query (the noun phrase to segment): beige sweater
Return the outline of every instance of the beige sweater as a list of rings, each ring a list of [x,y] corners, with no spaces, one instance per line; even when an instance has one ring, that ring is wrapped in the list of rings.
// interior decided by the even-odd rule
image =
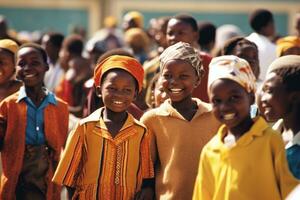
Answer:
[[[197,99],[193,99],[198,103],[198,110],[192,120],[190,121],[185,120],[171,105],[169,100],[168,100],[158,108],[151,110],[144,114],[140,121],[148,127],[150,133],[154,135],[151,146],[151,151],[155,165],[156,187],[156,198],[165,200],[169,199],[180,200],[188,200],[192,199],[194,185],[197,173],[200,155],[200,153],[203,147],[212,137],[217,131],[220,125],[211,112],[210,105],[203,102]]]

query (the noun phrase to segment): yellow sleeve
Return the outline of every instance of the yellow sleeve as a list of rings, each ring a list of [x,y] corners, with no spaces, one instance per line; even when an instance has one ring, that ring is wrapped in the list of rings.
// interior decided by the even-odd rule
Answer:
[[[65,185],[70,187],[74,187],[79,184],[80,178],[83,174],[81,170],[82,170],[82,166],[84,162],[84,126],[86,125],[81,126],[77,125],[77,126],[69,135],[67,140],[66,147],[63,153],[53,178],[52,181],[56,183],[61,185]]]
[[[194,187],[193,200],[211,200],[213,196],[214,190],[214,178],[211,169],[209,161],[206,154],[206,148],[204,147],[201,153],[199,164],[198,174],[197,175],[195,185]]]
[[[276,133],[272,135],[272,144],[274,156],[275,171],[276,175],[277,183],[279,187],[279,190],[281,194],[281,199],[285,199],[300,182],[293,176],[288,167],[288,166],[284,144],[280,135]]]

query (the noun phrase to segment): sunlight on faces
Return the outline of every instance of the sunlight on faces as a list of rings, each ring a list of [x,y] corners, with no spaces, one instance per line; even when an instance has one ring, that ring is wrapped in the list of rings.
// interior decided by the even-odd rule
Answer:
[[[284,84],[282,82],[282,78],[275,73],[274,72],[269,74],[268,74],[264,83],[258,96],[258,105],[261,112],[265,117],[268,121],[273,122],[278,120],[279,119],[284,117],[289,111],[288,97],[289,97],[288,93],[285,88]]]
[[[154,101],[155,107],[159,107],[168,97],[167,93],[164,90],[162,83],[162,80],[163,79],[159,78],[156,83],[155,86],[153,93],[154,97]]]
[[[252,103],[253,105],[254,99],[254,93],[248,93],[241,85],[236,82],[229,79],[217,79],[210,84],[209,91],[209,97],[213,107],[213,112],[215,116],[220,122],[224,124],[229,128],[238,127],[241,123],[250,118],[250,107]]]
[[[177,59],[175,60],[169,60],[165,65],[161,74],[162,74],[162,84],[165,91],[171,100],[173,102],[177,102],[181,101],[186,98],[191,98],[192,93],[194,89],[195,88],[200,84],[200,80],[198,76],[196,75],[196,71],[192,66],[191,64],[187,62],[182,60]]]
[[[102,80],[102,84],[101,82],[99,87],[98,85],[96,89],[99,95],[100,94],[101,94],[104,105],[110,110],[114,112],[125,112],[132,102],[136,97],[137,93],[137,85],[136,81],[132,75],[124,70],[120,69],[113,69],[108,71],[103,75]]]
[[[44,75],[49,68],[47,64],[46,62],[45,64],[40,51],[32,47],[23,47],[18,51],[17,56],[17,63],[16,61],[17,69],[17,77],[24,82],[25,85],[29,86],[33,86],[41,84],[43,84]]]
[[[182,21],[175,19],[170,19],[170,21],[168,22],[166,38],[167,38],[167,42],[169,46],[173,45],[180,41],[188,43],[192,45],[198,40],[198,35],[197,31],[194,31],[191,25]]]
[[[4,84],[5,83],[9,80],[11,79],[14,74],[15,70],[14,55],[10,52],[1,48],[0,49],[0,84]]]

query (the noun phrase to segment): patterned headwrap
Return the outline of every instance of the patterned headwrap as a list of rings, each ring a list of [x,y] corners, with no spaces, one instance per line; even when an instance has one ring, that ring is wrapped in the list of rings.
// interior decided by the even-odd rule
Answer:
[[[203,71],[203,68],[202,61],[199,54],[197,50],[193,48],[190,44],[183,42],[179,42],[175,44],[171,46],[170,46],[166,49],[164,51],[160,56],[160,71],[162,71],[168,61],[173,60],[182,60],[187,62],[191,64],[194,69],[196,70],[197,76],[199,76],[200,77]]]
[[[248,62],[245,60],[236,56],[230,55],[226,55],[228,56],[222,56],[214,58],[212,60],[209,66],[209,68],[208,89],[215,80],[222,79],[228,79],[232,80],[236,82],[246,89],[247,92],[255,92],[256,88],[256,79],[254,75]]]
[[[97,87],[101,83],[101,79],[103,74],[108,71],[112,69],[122,69],[130,73],[136,80],[138,84],[138,88],[140,92],[141,91],[143,82],[144,75],[144,71],[142,65],[135,59],[131,57],[118,55],[114,55],[105,59],[96,66],[94,72],[94,83]]]
[[[283,56],[281,55],[287,50],[293,47],[299,47],[300,49],[300,38],[299,38],[296,36],[289,36],[282,38],[277,41],[277,45],[276,50],[277,57]]]
[[[14,54],[17,52],[18,48],[18,44],[12,40],[8,39],[3,39],[1,40],[0,41],[0,48],[5,49],[9,51]]]

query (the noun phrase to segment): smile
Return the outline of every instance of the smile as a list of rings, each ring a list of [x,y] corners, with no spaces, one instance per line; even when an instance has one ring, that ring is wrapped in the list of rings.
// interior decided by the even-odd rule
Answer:
[[[183,89],[170,89],[171,92],[175,94],[177,94],[183,91]]]
[[[124,103],[121,101],[113,101],[114,104],[118,105],[122,105]]]
[[[237,115],[235,113],[231,113],[229,114],[223,115],[223,119],[226,120],[231,120]]]

